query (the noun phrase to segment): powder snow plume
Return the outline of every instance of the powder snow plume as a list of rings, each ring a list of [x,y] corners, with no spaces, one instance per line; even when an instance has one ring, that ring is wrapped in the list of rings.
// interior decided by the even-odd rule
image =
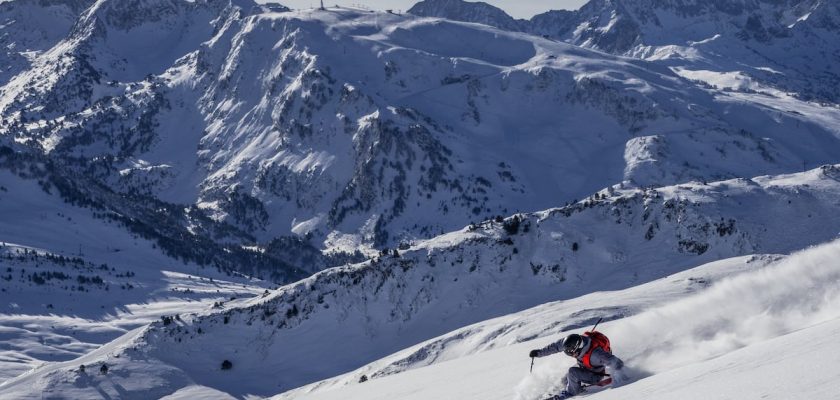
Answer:
[[[563,388],[563,381],[559,379],[572,364],[568,359],[559,357],[547,357],[538,359],[538,364],[534,366],[533,371],[522,380],[515,389],[515,395],[514,400],[525,400],[538,399],[549,393],[559,393]],[[565,371],[559,377],[558,371]]]
[[[801,329],[840,318],[840,239],[833,242],[801,251],[763,269],[738,275],[718,282],[700,293],[642,313],[636,316],[602,325],[599,329],[610,337],[615,354],[625,361],[625,371],[633,380],[717,357],[751,344],[771,339]],[[575,363],[568,357],[547,357],[539,360],[532,373],[525,377],[516,388],[514,400],[540,399],[561,390],[566,370]]]
[[[720,282],[698,294],[656,309],[651,310],[610,327],[608,333],[618,354],[632,368],[652,374],[717,357],[750,344],[771,339],[801,329],[840,318],[840,240],[793,254],[776,264],[760,270],[740,275]]]

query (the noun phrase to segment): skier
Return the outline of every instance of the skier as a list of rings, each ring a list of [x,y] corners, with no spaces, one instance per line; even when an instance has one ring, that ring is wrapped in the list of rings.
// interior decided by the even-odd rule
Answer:
[[[624,364],[620,359],[612,354],[608,337],[594,330],[586,332],[582,335],[572,334],[561,340],[540,349],[531,350],[529,354],[531,358],[548,356],[563,351],[566,355],[576,358],[577,366],[570,368],[566,378],[566,388],[558,395],[553,396],[546,400],[564,400],[579,394],[584,391],[584,384],[601,386],[613,383],[622,383],[625,379],[622,369]],[[608,369],[611,374],[606,374]]]

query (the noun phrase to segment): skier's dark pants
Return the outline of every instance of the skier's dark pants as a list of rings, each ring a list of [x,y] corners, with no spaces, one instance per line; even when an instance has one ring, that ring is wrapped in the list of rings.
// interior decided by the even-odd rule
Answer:
[[[568,370],[566,391],[572,395],[576,395],[582,392],[583,390],[582,384],[588,384],[592,385],[597,383],[604,378],[603,374],[596,373],[586,369],[578,367],[572,367]]]

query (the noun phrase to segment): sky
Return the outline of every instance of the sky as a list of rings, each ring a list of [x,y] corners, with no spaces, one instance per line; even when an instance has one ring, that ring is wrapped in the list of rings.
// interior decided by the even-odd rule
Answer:
[[[489,3],[504,10],[514,17],[527,19],[537,14],[554,9],[576,9],[583,5],[587,0],[484,0],[484,2]],[[355,5],[363,5],[370,8],[380,10],[388,9],[401,10],[406,10],[421,0],[324,0],[326,6],[338,4],[346,6]],[[319,0],[259,0],[259,2],[277,2],[292,8],[306,8],[319,5]]]

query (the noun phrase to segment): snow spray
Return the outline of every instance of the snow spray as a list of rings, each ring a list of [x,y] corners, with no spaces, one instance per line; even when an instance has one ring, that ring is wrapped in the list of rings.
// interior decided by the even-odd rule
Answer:
[[[726,279],[695,295],[643,313],[611,326],[611,339],[625,363],[644,370],[649,374],[656,373],[717,357],[750,344],[771,339],[801,329],[840,318],[840,246],[838,240],[831,243],[795,253],[777,263],[758,270]]]

